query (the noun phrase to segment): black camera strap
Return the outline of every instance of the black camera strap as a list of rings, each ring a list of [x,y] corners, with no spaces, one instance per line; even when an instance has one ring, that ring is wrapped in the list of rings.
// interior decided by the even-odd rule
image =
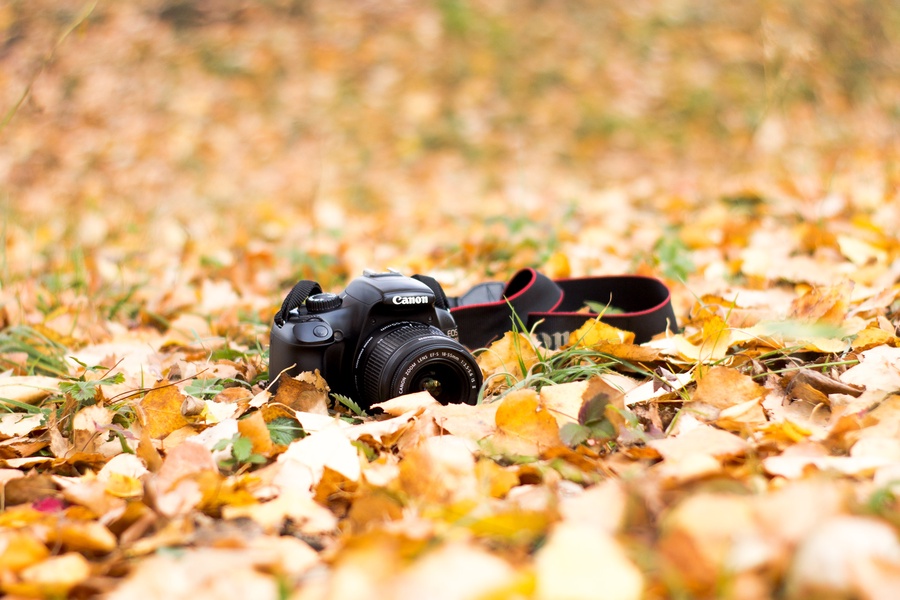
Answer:
[[[287,319],[290,312],[295,309],[300,307],[310,295],[321,293],[323,288],[316,282],[308,280],[302,280],[295,284],[285,298],[279,311],[275,314],[274,319],[275,324],[281,329]]]
[[[529,330],[538,335],[545,347],[555,349],[567,343],[570,333],[583,325],[586,320],[596,318],[615,327],[635,333],[635,343],[642,343],[667,330],[675,331],[677,327],[669,290],[662,282],[654,278],[634,275],[603,276],[553,280],[530,268],[518,271],[508,283],[488,282],[477,285],[461,296],[448,298],[435,278],[423,275],[412,276],[434,290],[436,307],[450,310],[458,327],[460,342],[472,350],[485,347],[511,329],[517,315]],[[281,329],[291,311],[301,306],[309,296],[323,291],[316,281],[302,280],[291,289],[274,318],[275,324]],[[606,307],[601,313],[585,310],[589,303]]]
[[[615,327],[635,333],[635,343],[644,343],[663,331],[678,329],[669,290],[661,281],[650,277],[634,275],[603,276],[552,280],[531,268],[518,271],[508,283],[489,282],[478,285],[459,297],[446,297],[437,282],[431,277],[419,275],[413,276],[435,290],[439,303],[442,299],[458,326],[460,342],[471,349],[487,346],[512,328],[515,316],[522,320],[529,331],[534,331],[546,348],[555,349],[567,343],[571,332],[576,330],[589,319],[596,318]],[[588,309],[587,302],[605,307],[601,313]]]

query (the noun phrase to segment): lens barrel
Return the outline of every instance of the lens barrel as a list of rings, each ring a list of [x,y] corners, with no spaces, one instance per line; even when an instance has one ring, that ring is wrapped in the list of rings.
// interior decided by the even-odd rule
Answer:
[[[454,403],[475,404],[482,381],[481,371],[474,358],[463,346],[436,327],[419,322],[402,321],[391,323],[374,332],[363,344],[356,361],[354,375],[363,402],[368,405],[390,399],[400,395],[428,390],[441,404]]]

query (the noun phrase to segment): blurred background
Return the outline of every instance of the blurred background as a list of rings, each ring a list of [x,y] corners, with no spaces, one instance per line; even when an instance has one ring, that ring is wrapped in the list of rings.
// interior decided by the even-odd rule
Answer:
[[[237,298],[261,314],[297,278],[315,278],[334,288],[367,267],[431,271],[454,291],[487,277],[504,277],[521,266],[536,266],[556,275],[644,270],[677,281],[707,268],[691,251],[739,241],[741,227],[764,213],[804,221],[878,211],[897,200],[900,109],[900,4],[892,0],[774,1],[590,0],[136,0],[132,1],[6,0],[0,7],[0,202],[3,248],[0,266],[6,305],[31,306],[24,296],[62,305],[67,290],[102,305],[106,318],[136,320],[170,317],[199,297],[208,311]],[[727,248],[719,248],[719,264],[707,277],[741,278],[739,267],[729,267]],[[11,284],[27,281],[33,287],[10,299]],[[209,290],[209,281],[225,281],[228,287]]]

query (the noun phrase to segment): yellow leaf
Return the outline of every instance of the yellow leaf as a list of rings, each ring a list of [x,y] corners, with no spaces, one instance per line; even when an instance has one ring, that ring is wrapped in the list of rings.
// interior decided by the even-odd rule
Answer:
[[[105,491],[114,496],[121,498],[135,498],[140,497],[143,493],[143,484],[139,479],[126,475],[118,473],[110,473],[109,478],[106,483]]]
[[[149,391],[139,403],[144,420],[143,425],[151,438],[160,439],[176,430],[189,424],[182,414],[181,407],[185,397],[174,385],[162,384]]]
[[[531,339],[523,334],[509,331],[502,338],[492,343],[488,349],[478,355],[477,361],[488,384],[487,389],[488,394],[507,385],[506,377],[510,377],[515,381],[521,380],[530,369],[539,361]]]
[[[556,418],[540,403],[538,393],[530,389],[525,389],[513,392],[507,395],[499,406],[495,415],[495,425],[504,434],[533,444],[540,450],[560,444],[559,429]]]
[[[86,580],[91,574],[90,563],[80,554],[72,552],[49,558],[24,570],[20,575],[20,581],[4,587],[11,593],[31,596],[36,595],[46,597],[65,597],[72,588]]]
[[[884,330],[879,327],[869,327],[859,332],[851,344],[852,349],[860,351],[870,349],[876,346],[886,345],[897,346],[897,336]]]
[[[537,552],[535,559],[537,586],[535,597],[539,600],[552,599],[587,600],[601,597],[608,600],[639,600],[643,596],[644,578],[640,571],[628,556],[624,549],[613,537],[573,523],[563,523],[554,528],[545,545]]]
[[[108,528],[96,521],[66,520],[60,522],[57,528],[49,532],[48,541],[59,543],[74,551],[109,552],[116,548],[117,543],[115,537]]]
[[[583,324],[579,329],[571,333],[568,342],[569,346],[578,346],[588,348],[593,348],[604,343],[617,344],[632,344],[635,336],[633,332],[622,330],[605,323],[597,319],[590,319]]]
[[[0,536],[0,574],[4,571],[18,571],[43,560],[51,553],[42,542],[26,531],[5,531]]]

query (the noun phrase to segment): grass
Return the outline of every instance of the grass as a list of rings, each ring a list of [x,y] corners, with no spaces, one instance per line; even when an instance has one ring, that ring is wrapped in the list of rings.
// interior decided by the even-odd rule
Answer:
[[[68,375],[69,369],[65,361],[66,347],[51,339],[37,330],[27,325],[18,325],[0,331],[0,368],[18,370],[24,368],[26,375],[43,375],[63,377]],[[24,363],[18,359],[24,354]]]

